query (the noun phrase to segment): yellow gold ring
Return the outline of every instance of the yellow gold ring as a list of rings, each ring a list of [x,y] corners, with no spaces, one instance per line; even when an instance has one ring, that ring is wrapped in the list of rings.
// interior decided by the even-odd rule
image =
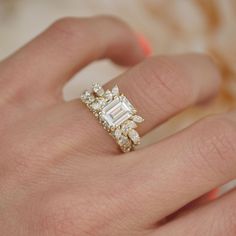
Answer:
[[[140,137],[136,129],[138,123],[142,123],[144,120],[141,116],[137,115],[137,111],[128,99],[124,95],[120,93],[117,84],[110,90],[106,90],[105,92],[101,85],[97,83],[92,85],[92,93],[87,90],[81,95],[82,102],[86,104],[89,109],[95,116],[103,126],[115,140],[120,147],[123,152],[128,152],[134,150],[136,146],[140,144]]]

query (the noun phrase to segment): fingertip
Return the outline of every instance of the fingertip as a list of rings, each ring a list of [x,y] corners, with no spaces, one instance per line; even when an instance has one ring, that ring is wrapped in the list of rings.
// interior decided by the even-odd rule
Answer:
[[[150,44],[147,38],[141,34],[137,33],[135,33],[135,40],[132,39],[132,49],[127,51],[125,58],[124,55],[121,55],[121,57],[117,57],[113,58],[113,61],[117,64],[125,66],[132,66],[137,64],[145,59],[150,56],[151,56],[152,52],[152,49]]]

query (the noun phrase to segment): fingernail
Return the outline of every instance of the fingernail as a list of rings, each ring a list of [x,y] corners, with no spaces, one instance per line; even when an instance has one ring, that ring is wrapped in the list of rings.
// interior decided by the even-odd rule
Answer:
[[[138,38],[140,45],[142,48],[144,52],[147,57],[151,55],[152,53],[152,49],[150,43],[146,38],[146,37],[140,34],[138,34]]]
[[[208,195],[209,200],[214,200],[218,197],[219,193],[219,189],[217,188],[213,190],[212,190],[209,195],[209,197]]]

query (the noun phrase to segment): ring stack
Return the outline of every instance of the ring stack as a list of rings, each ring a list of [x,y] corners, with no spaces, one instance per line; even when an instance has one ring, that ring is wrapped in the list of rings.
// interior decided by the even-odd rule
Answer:
[[[134,150],[136,146],[140,144],[140,137],[136,129],[138,123],[142,123],[144,120],[141,116],[137,115],[137,111],[127,98],[119,92],[118,86],[116,85],[110,90],[104,90],[100,84],[97,83],[92,85],[92,90],[90,93],[87,89],[81,96],[82,102],[86,104],[89,109],[95,116],[103,126],[115,140],[120,147],[123,152],[128,152]]]

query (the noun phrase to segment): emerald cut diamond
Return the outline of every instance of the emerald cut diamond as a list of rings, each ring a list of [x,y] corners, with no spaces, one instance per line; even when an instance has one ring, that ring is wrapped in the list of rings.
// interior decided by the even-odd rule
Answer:
[[[117,97],[103,108],[101,112],[101,116],[102,120],[106,121],[109,127],[116,127],[120,125],[131,117],[135,112],[135,110],[133,106],[128,100],[125,96],[121,96]]]

